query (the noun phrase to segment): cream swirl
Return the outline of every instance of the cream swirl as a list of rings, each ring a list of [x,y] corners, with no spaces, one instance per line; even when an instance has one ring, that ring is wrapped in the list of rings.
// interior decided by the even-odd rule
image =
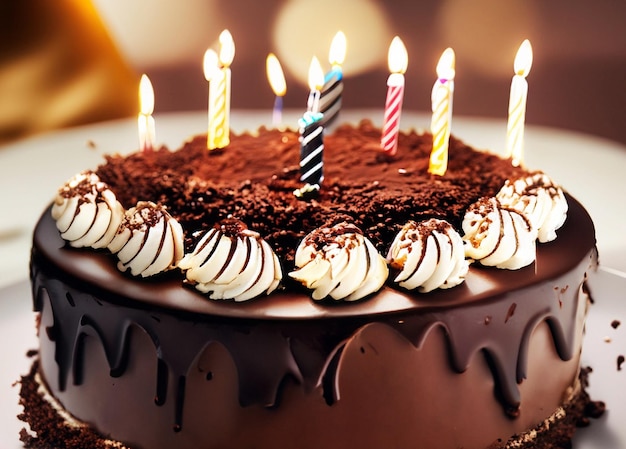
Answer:
[[[508,269],[518,269],[530,264],[535,260],[537,232],[525,215],[513,209],[503,207],[495,197],[480,199],[469,207],[463,219],[462,226],[464,232],[465,252],[466,256],[481,263],[482,265]]]
[[[548,242],[554,240],[557,236],[556,232],[564,223],[567,215],[568,207],[567,201],[561,187],[545,174],[541,172],[534,172],[527,176],[516,179],[512,181],[508,180],[499,192],[496,197],[503,206],[515,209],[525,214],[537,230],[539,242]]]
[[[118,261],[118,269],[126,272],[129,268],[132,276],[148,277],[174,268],[182,257],[184,250],[182,226],[166,210],[163,206],[147,201],[139,201],[136,206],[126,211],[124,218],[115,236],[108,247],[111,252],[117,255]]]
[[[236,301],[245,301],[273,291],[277,288],[282,278],[282,270],[277,256],[269,245],[258,233],[248,229],[244,223],[234,218],[227,218],[202,236],[191,253],[186,254],[178,265],[185,273],[186,279],[200,291],[207,294],[212,299],[232,299]]]
[[[288,274],[313,291],[311,296],[316,300],[321,300],[329,296],[336,300],[355,301],[377,291],[382,287],[388,276],[388,268],[385,260],[377,251],[373,245],[356,226],[346,223],[341,223],[334,226],[318,228],[306,236],[298,246],[295,256],[295,264],[297,269]]]
[[[76,175],[64,184],[59,190],[52,206],[51,212],[62,238],[74,247],[81,247],[104,248],[111,242],[124,216],[124,209],[108,186],[93,172],[86,171]]]
[[[421,292],[425,293],[438,288],[444,289],[453,287],[463,282],[468,270],[469,264],[465,258],[464,244],[460,234],[446,221],[434,218],[418,223],[414,221],[407,222],[396,236],[387,255],[387,261],[391,267],[399,271],[394,281],[404,288],[410,290],[417,289]]]

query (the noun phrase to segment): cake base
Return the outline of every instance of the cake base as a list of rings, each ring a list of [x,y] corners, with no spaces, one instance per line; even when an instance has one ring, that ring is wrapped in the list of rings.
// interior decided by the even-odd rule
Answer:
[[[39,375],[39,361],[36,357],[29,373],[20,378],[20,403],[25,410],[17,417],[28,424],[31,430],[21,429],[20,438],[26,449],[83,449],[87,447],[94,449],[135,449],[122,443],[107,438],[99,434],[87,425],[73,418],[66,412],[60,412],[61,409],[49,392]],[[593,371],[589,367],[581,369],[576,387],[570,398],[543,423],[527,432],[514,436],[505,442],[496,441],[486,449],[559,449],[571,447],[571,440],[577,429],[588,426],[591,418],[595,419],[601,416],[606,408],[602,401],[593,401],[585,390],[588,385],[589,374]]]

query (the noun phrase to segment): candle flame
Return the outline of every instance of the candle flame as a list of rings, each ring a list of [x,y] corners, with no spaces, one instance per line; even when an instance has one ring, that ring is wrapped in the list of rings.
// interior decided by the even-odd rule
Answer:
[[[455,76],[455,54],[453,48],[447,48],[442,54],[437,65],[436,70],[437,75],[440,80],[453,80]]]
[[[408,54],[405,46],[401,39],[397,36],[395,36],[392,41],[389,48],[388,55],[388,64],[390,72],[403,74],[406,72],[408,65]]]
[[[218,56],[216,52],[212,49],[208,49],[204,54],[203,63],[203,69],[205,78],[208,82],[213,78],[218,70]]]
[[[309,70],[308,79],[308,84],[311,91],[317,91],[321,90],[324,84],[324,73],[320,63],[317,57],[313,56],[311,62]]]
[[[332,40],[329,52],[329,61],[332,66],[340,66],[344,63],[346,54],[347,46],[347,40],[345,35],[342,31],[338,31]]]
[[[286,93],[286,83],[283,71],[280,63],[277,57],[273,53],[269,53],[267,57],[266,62],[266,71],[269,82],[271,87],[273,91],[276,96],[284,96]]]
[[[533,59],[532,48],[529,40],[525,39],[520,46],[516,55],[514,62],[514,72],[518,75],[525,77],[528,75],[531,69]]]
[[[222,66],[226,68],[230,66],[234,58],[235,52],[235,45],[231,33],[227,30],[223,30],[219,37],[220,47],[219,60]]]
[[[155,100],[153,87],[147,75],[143,74],[140,81],[139,89],[139,93],[140,113],[143,115],[150,115],[153,113]]]

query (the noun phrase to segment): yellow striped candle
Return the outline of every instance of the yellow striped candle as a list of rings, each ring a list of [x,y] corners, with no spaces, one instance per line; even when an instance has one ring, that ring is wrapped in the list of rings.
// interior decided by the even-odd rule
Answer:
[[[530,42],[526,38],[520,46],[516,55],[514,63],[514,68],[515,74],[512,80],[510,95],[508,112],[507,135],[506,145],[507,151],[507,157],[511,158],[513,166],[519,166],[523,164],[524,131],[527,94],[528,90],[528,85],[526,78],[531,69],[533,56]]]
[[[447,169],[449,140],[451,131],[451,125],[454,85],[455,69],[455,53],[451,48],[447,48],[442,54],[438,63],[436,70],[438,78],[434,84],[431,97],[432,103],[432,113],[431,130],[433,138],[433,146],[430,157],[429,166],[429,173],[441,176],[445,174]]]
[[[212,49],[208,49],[204,55],[203,64],[204,76],[209,83],[208,86],[209,90],[208,95],[208,121],[207,144],[207,148],[212,149],[216,149],[215,142],[216,128],[217,121],[215,115],[216,108],[215,103],[219,95],[218,88],[218,81],[221,76],[221,72],[218,67],[219,61],[217,53]]]
[[[224,148],[230,143],[229,136],[230,127],[229,123],[230,109],[231,83],[231,73],[230,66],[234,58],[235,50],[234,42],[232,36],[228,30],[224,30],[219,36],[220,48],[219,55],[216,62],[213,54],[209,52],[205,53],[205,78],[210,82],[209,95],[209,124],[207,138],[207,147],[211,149]],[[207,62],[207,53],[209,59]]]

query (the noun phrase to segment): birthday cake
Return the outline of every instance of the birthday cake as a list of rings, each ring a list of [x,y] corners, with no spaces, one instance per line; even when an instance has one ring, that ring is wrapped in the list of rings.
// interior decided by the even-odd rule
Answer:
[[[30,373],[21,380],[22,419],[31,426],[20,435],[27,447],[232,448],[541,448],[566,447],[577,427],[602,410],[585,392],[587,370],[580,367],[584,322],[591,295],[586,286],[597,265],[594,226],[585,209],[545,174],[513,166],[511,161],[451,139],[445,176],[428,174],[432,135],[413,131],[401,133],[394,158],[380,153],[380,130],[365,120],[357,125],[343,125],[324,137],[323,181],[319,189],[304,191],[300,175],[300,133],[266,128],[233,136],[225,149],[206,150],[206,135],[190,139],[182,147],[108,156],[102,165],[68,180],[36,226],[32,251],[31,276],[40,345]]]

